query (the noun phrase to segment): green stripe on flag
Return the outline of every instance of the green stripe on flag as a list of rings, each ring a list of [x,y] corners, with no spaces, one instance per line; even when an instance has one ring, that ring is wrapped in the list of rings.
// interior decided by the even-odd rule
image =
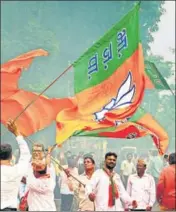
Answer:
[[[147,61],[145,61],[145,71],[147,75],[150,79],[152,83],[156,89],[167,90],[171,90],[169,86],[164,78],[158,70],[156,66],[153,62]]]
[[[135,122],[141,118],[146,114],[145,110],[143,108],[139,107],[135,113],[128,121],[131,122]]]
[[[74,62],[73,67],[74,65],[74,83],[75,93],[78,93],[86,89],[94,86],[100,83],[112,75],[124,62],[128,58],[133,54],[138,47],[140,41],[139,30],[139,15],[138,13],[140,5],[139,2],[121,21],[116,24],[98,41],[81,56],[78,60]]]
[[[113,127],[105,128],[89,131],[87,131],[81,130],[74,133],[74,136],[89,136],[100,137],[99,133],[106,132],[114,132],[115,131],[117,127],[115,126]]]

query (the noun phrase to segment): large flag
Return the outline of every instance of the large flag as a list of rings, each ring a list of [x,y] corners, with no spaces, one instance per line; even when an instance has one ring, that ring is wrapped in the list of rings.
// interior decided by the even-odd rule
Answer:
[[[23,70],[28,69],[34,58],[38,56],[47,56],[48,54],[47,52],[41,49],[37,49],[24,54],[17,57],[1,65],[1,96],[0,94],[1,100],[1,123],[6,124],[9,118],[13,119],[17,117],[28,104],[32,101],[37,98],[37,94],[33,92],[23,90],[18,88],[18,80]],[[40,96],[34,103],[30,105],[22,115],[17,119],[17,123],[18,127],[22,134],[26,136],[30,135],[46,127],[51,124],[51,122],[55,120],[57,113],[65,108],[69,108],[73,106],[73,102],[71,98],[67,98],[57,99],[56,98],[50,99],[44,96]]]
[[[86,129],[96,129],[116,126],[117,122],[130,117],[135,113],[141,102],[144,94],[145,87],[144,64],[142,46],[140,42],[139,29],[139,12],[140,4],[137,4],[120,22],[116,24],[98,41],[79,58],[74,64],[74,79],[75,95],[77,103],[73,108],[62,111],[57,115],[57,135],[56,139],[58,144],[62,143],[76,131]]]
[[[169,141],[168,136],[163,127],[161,127],[159,123],[148,113],[147,113],[140,107],[139,107],[135,114],[130,118],[127,121],[127,119],[120,122],[118,122],[118,126],[109,127],[109,128],[93,130],[88,128],[83,130],[78,131],[74,133],[74,136],[86,136],[101,137],[131,139],[138,138],[149,135],[151,136],[154,143],[160,155],[163,155],[167,150]]]

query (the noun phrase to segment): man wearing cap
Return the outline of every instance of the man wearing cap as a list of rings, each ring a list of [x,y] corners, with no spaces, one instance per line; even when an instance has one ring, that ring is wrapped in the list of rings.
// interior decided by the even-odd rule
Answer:
[[[154,178],[150,175],[145,173],[146,167],[146,163],[143,159],[139,159],[137,163],[136,170],[137,168],[137,173],[129,176],[128,182],[127,185],[127,191],[131,197],[137,201],[138,205],[139,206],[135,209],[132,210],[149,211],[151,211],[156,199],[156,190]]]

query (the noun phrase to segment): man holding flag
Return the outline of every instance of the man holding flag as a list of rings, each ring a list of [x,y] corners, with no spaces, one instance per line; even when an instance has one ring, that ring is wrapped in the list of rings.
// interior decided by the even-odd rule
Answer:
[[[89,197],[90,201],[95,201],[95,205],[96,211],[123,211],[124,209],[121,202],[122,200],[125,205],[132,205],[133,209],[137,207],[137,203],[136,201],[131,199],[131,198],[125,190],[119,175],[113,171],[113,170],[116,165],[117,156],[116,153],[115,153],[110,152],[105,155],[105,165],[103,169],[98,169],[100,170],[95,171],[90,181],[86,186],[86,192]]]

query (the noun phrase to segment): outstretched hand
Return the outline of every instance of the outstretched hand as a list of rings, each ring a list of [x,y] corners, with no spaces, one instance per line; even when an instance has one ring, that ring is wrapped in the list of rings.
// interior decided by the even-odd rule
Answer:
[[[19,132],[15,123],[12,119],[9,119],[7,123],[7,127],[10,132],[11,132],[16,136],[20,135],[20,132]]]

